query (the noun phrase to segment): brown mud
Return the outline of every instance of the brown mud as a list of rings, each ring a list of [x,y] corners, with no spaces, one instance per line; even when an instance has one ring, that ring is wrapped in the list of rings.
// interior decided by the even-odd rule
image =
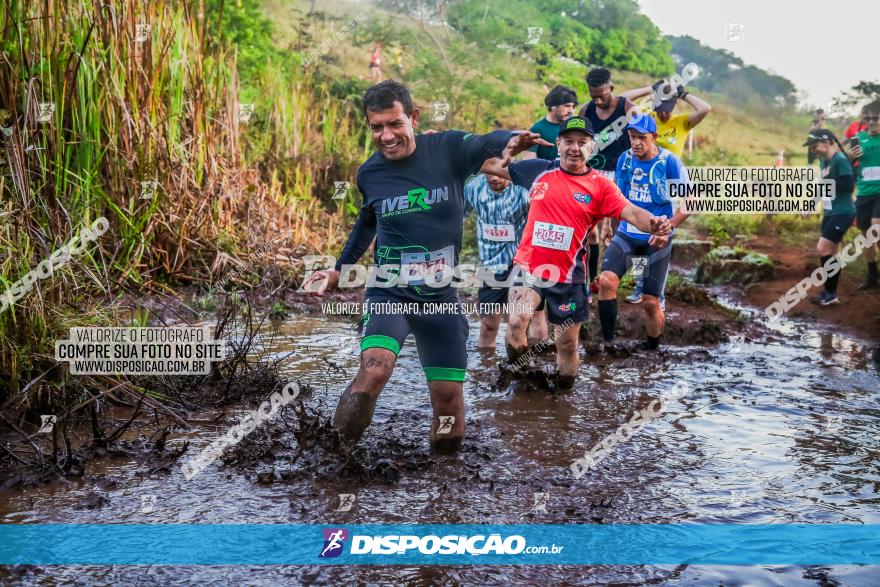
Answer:
[[[402,349],[394,374],[379,399],[374,420],[353,452],[345,454],[329,424],[337,399],[358,368],[356,316],[327,317],[320,313],[320,299],[290,291],[284,299],[292,315],[262,329],[263,347],[270,356],[285,357],[281,376],[300,382],[303,394],[188,481],[179,466],[224,433],[271,392],[243,397],[234,409],[193,409],[191,430],[173,426],[158,448],[148,421],[138,422],[121,440],[120,449],[84,462],[81,475],[27,489],[0,491],[1,523],[285,523],[318,524],[397,523],[601,524],[606,523],[877,523],[880,423],[874,414],[880,379],[863,340],[791,321],[771,329],[747,309],[720,304],[684,279],[667,296],[667,327],[660,352],[641,350],[643,307],[621,303],[616,346],[603,350],[593,326],[583,332],[580,370],[573,389],[549,394],[543,372],[555,362],[551,349],[536,355],[531,377],[503,378],[503,331],[495,351],[477,351],[478,320],[470,318],[468,379],[465,384],[466,437],[458,455],[433,455],[429,443],[431,409],[412,339]],[[228,584],[576,584],[580,585],[715,584],[777,585],[870,584],[871,571],[857,567],[734,567],[668,566],[548,567],[338,567],[282,566],[198,567],[157,566],[131,574],[136,567],[21,567],[0,569],[0,582],[37,583],[174,584],[206,581]],[[574,477],[569,465],[635,413],[682,381],[691,391],[581,479]],[[143,495],[158,496],[154,512],[141,511]],[[534,494],[548,494],[546,511],[534,510]],[[356,496],[350,509],[340,507],[346,494]],[[358,301],[357,294],[323,299]]]

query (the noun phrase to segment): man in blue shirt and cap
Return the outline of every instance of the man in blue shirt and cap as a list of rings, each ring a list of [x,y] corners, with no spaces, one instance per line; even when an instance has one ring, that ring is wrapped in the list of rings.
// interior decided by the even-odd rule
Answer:
[[[606,235],[606,248],[599,283],[598,311],[604,340],[609,343],[613,340],[617,314],[617,290],[620,279],[631,266],[635,266],[634,274],[643,278],[647,337],[645,348],[653,350],[658,348],[665,321],[660,302],[669,268],[672,235],[660,236],[645,233],[626,221],[622,221],[613,239]],[[668,194],[668,181],[687,181],[687,173],[680,159],[672,153],[656,144],[657,132],[656,122],[649,115],[640,114],[626,126],[631,147],[618,158],[615,180],[622,193],[631,203],[648,211],[653,215],[670,217],[673,228],[678,226],[688,217],[680,210],[673,215],[672,202]]]

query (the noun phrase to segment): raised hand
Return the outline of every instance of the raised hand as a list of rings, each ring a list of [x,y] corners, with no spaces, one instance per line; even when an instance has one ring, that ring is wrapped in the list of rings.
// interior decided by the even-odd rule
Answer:
[[[541,138],[540,134],[528,131],[516,131],[518,134],[511,137],[500,158],[502,167],[507,167],[513,157],[535,145],[541,145],[550,147],[554,145]]]

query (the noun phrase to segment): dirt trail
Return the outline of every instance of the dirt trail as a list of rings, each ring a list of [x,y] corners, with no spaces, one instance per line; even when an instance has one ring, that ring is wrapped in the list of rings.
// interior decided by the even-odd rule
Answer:
[[[838,330],[850,332],[875,343],[880,342],[880,289],[859,291],[855,288],[863,282],[863,270],[846,267],[842,272],[838,287],[839,304],[826,307],[817,306],[810,302],[809,298],[819,293],[822,288],[813,288],[805,299],[788,312],[788,317],[825,324]],[[776,268],[773,279],[746,287],[740,299],[743,303],[762,309],[783,295],[818,267],[818,259],[812,247],[800,248],[785,244],[777,235],[757,237],[747,244],[747,248],[766,254],[773,260]]]

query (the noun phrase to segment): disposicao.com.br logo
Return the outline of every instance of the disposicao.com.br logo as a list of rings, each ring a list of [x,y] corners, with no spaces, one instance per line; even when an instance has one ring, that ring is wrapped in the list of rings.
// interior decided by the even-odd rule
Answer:
[[[515,534],[504,537],[496,532],[488,535],[483,534],[469,535],[442,535],[430,534],[422,536],[414,535],[352,535],[349,555],[404,555],[409,554],[432,555],[505,555],[560,554],[564,547],[555,545],[528,546],[525,537]],[[349,536],[348,531],[340,528],[323,529],[324,542],[320,557],[324,558],[337,557],[343,552],[344,544]]]

